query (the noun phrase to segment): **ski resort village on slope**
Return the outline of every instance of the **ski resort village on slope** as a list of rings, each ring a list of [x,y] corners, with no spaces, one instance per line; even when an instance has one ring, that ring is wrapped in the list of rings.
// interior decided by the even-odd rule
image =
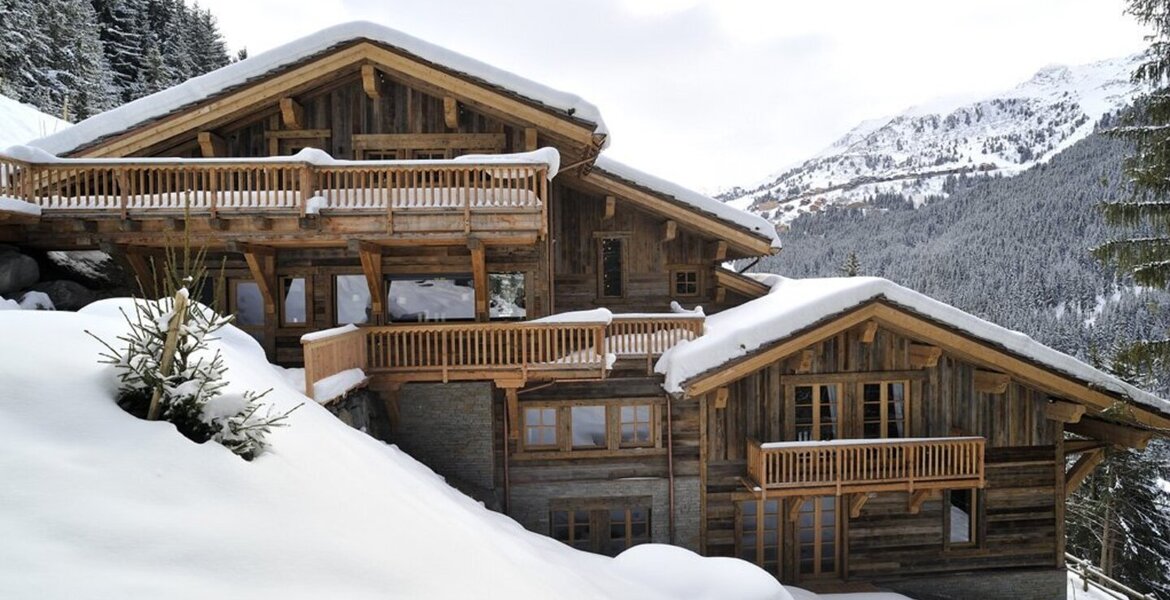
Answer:
[[[880,278],[789,279],[730,268],[782,250],[774,223],[605,157],[609,133],[598,108],[583,100],[380,25],[359,21],[329,28],[67,126],[45,122],[0,155],[0,257],[43,251],[76,269],[107,261],[140,282],[146,301],[111,297],[70,312],[0,311],[0,598],[805,598],[847,592],[855,598],[1054,599],[1066,594],[1065,501],[1113,447],[1141,448],[1170,426],[1170,403],[1031,339]],[[225,374],[201,416],[222,443],[191,444],[169,423],[138,419],[114,402],[133,362],[99,363],[102,351],[121,350],[144,304],[159,310],[142,327],[166,337],[180,313],[215,307],[235,320],[202,340],[205,361],[217,352]],[[226,416],[266,389],[259,401],[281,418],[257,448]],[[168,286],[159,269],[192,248],[204,250],[205,278]],[[44,294],[15,294],[33,283],[13,267],[0,308],[45,306]]]

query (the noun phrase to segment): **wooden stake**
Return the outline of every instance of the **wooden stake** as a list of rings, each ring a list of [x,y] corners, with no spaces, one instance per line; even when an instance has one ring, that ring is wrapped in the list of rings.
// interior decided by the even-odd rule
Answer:
[[[175,296],[173,302],[173,314],[168,325],[168,332],[159,369],[163,378],[170,377],[173,366],[174,355],[177,348],[179,329],[182,323],[188,301],[187,294],[179,292]],[[152,421],[158,419],[160,402],[163,391],[161,386],[154,389],[148,409],[147,419]]]

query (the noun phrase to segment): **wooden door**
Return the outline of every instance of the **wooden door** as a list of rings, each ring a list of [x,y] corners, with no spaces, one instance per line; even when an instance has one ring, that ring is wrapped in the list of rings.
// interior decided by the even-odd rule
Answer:
[[[839,529],[838,498],[834,496],[823,496],[806,500],[801,504],[795,529],[797,570],[801,580],[839,576]]]

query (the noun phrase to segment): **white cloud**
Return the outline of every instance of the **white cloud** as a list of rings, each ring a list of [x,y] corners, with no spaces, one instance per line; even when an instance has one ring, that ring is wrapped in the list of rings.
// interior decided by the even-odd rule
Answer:
[[[860,120],[892,113],[936,97],[1011,87],[1048,63],[1082,63],[1129,53],[1143,48],[1142,31],[1122,12],[1124,0],[983,0],[979,3],[930,0],[824,0],[817,2],[770,2],[750,0],[500,0],[489,2],[445,0],[200,0],[217,15],[231,45],[255,53],[326,26],[358,18],[376,21],[586,98],[600,106],[614,134],[611,155],[643,169],[701,189],[747,183],[820,149]]]

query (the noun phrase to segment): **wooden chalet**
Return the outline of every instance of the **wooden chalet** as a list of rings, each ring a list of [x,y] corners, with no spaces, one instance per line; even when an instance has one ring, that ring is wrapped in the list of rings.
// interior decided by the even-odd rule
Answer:
[[[214,296],[280,365],[305,367],[308,386],[348,369],[363,368],[375,398],[369,417],[386,422],[391,440],[459,486],[532,529],[582,549],[612,555],[637,542],[663,542],[755,562],[787,583],[822,588],[881,585],[926,598],[945,588],[952,597],[1050,598],[1063,593],[1064,499],[1113,446],[1139,447],[1170,423],[1167,405],[1054,351],[1017,343],[1023,336],[972,325],[959,312],[887,283],[868,296],[838,283],[779,283],[728,271],[723,262],[772,254],[780,247],[771,224],[601,156],[609,135],[597,109],[582,101],[375,24],[337,26],[103,114],[0,157],[0,241],[46,250],[102,249],[148,282],[151,264],[186,234],[224,265],[225,283]]]

